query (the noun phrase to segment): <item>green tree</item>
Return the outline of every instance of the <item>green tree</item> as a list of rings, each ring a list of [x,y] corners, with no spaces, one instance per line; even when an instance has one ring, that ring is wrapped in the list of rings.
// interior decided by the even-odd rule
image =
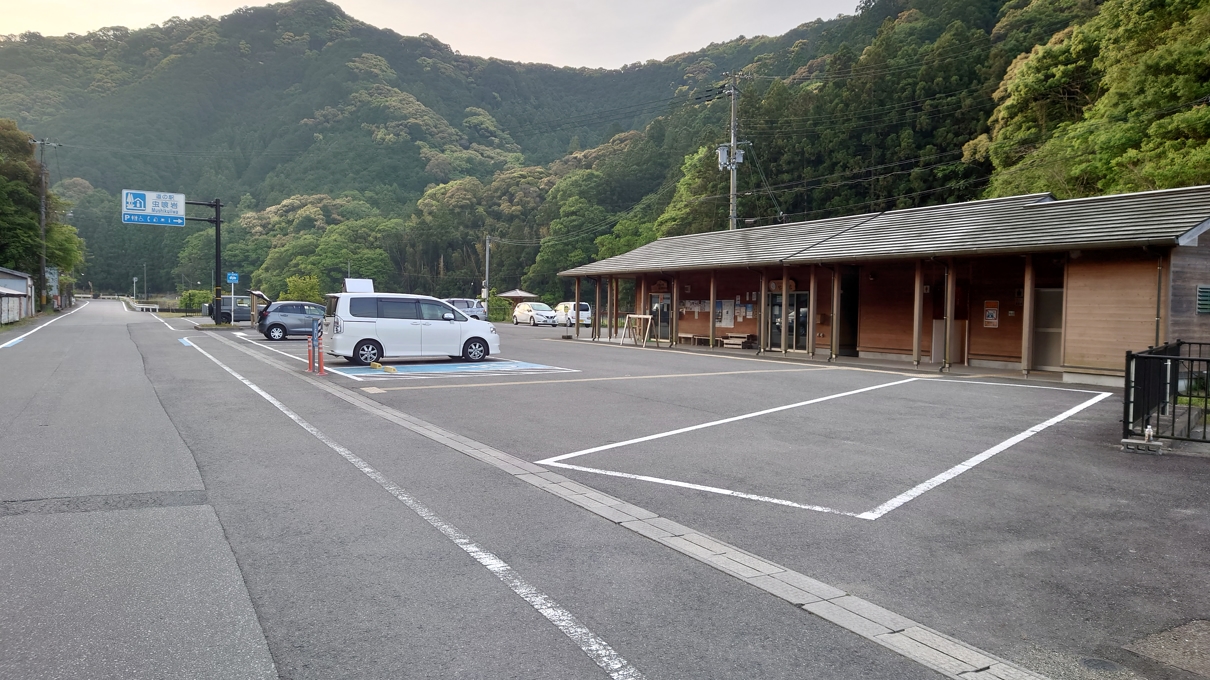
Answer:
[[[323,302],[323,297],[320,293],[319,280],[316,276],[291,276],[287,278],[287,289],[285,293],[285,298],[291,300],[318,302]]]

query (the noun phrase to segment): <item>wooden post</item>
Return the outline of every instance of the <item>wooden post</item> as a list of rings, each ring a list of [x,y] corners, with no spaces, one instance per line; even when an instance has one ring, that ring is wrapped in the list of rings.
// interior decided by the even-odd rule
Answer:
[[[780,345],[782,354],[786,354],[788,349],[788,330],[787,326],[788,310],[788,268],[783,264],[782,271],[782,278],[781,293],[782,299],[780,319],[781,332],[780,335]]]
[[[762,268],[760,274],[760,293],[758,302],[760,309],[758,316],[758,346],[760,353],[767,350],[769,341],[767,325],[769,320],[767,307],[768,303],[767,299],[768,279],[766,270]]]
[[[671,304],[669,334],[669,346],[672,347],[676,344],[677,336],[679,329],[679,303],[680,299],[679,282],[679,276],[674,276],[672,282]]]
[[[839,310],[841,298],[840,277],[840,264],[838,263],[833,265],[832,272],[832,289],[830,350],[831,354],[828,361],[834,361],[839,353]]]
[[[915,271],[914,294],[913,329],[913,337],[912,354],[914,366],[918,367],[921,360],[921,351],[923,316],[923,260],[917,260]]]
[[[1023,374],[1027,377],[1032,367],[1034,315],[1035,293],[1035,273],[1032,255],[1025,255],[1025,261],[1022,320],[1021,367]]]
[[[634,314],[644,314],[649,312],[650,310],[648,306],[649,302],[648,295],[648,287],[646,278],[644,275],[641,279],[641,284],[638,288],[638,298],[636,302]]]
[[[816,333],[817,305],[818,295],[816,277],[816,265],[811,265],[809,273],[810,279],[809,284],[807,350],[809,356],[814,357],[816,350]]]
[[[592,314],[592,339],[595,341],[600,339],[600,324],[601,302],[601,288],[602,278],[598,276],[595,280],[594,290],[595,302]]]
[[[956,272],[954,268],[954,258],[948,258],[946,266],[945,312],[943,366],[943,370],[949,369],[952,364],[952,340],[956,298]]]
[[[714,270],[710,271],[710,290],[709,313],[709,345],[712,350],[715,344],[716,328],[715,314],[716,300],[716,274]]]
[[[581,297],[581,277],[577,276],[575,279],[575,285],[574,316],[572,317],[575,328],[575,336],[578,340],[580,333],[579,313]]]

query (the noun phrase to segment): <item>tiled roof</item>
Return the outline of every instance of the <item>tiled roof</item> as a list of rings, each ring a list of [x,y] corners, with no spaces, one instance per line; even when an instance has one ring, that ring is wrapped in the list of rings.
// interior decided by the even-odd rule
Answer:
[[[789,224],[663,238],[626,253],[560,273],[566,277],[823,262],[977,255],[1150,245],[1174,246],[1210,228],[1210,186],[1194,187],[1059,201],[1045,193],[891,211]]]

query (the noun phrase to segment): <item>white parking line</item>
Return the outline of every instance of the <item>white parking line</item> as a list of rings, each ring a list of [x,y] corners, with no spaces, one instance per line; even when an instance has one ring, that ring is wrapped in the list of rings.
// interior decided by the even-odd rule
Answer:
[[[871,386],[768,409],[691,426],[628,440],[600,446],[536,461],[538,465],[555,463],[564,460],[602,451],[644,442],[729,423],[827,401],[843,397],[916,381],[919,378],[907,378],[907,379]]]
[[[513,568],[493,553],[473,542],[471,538],[455,526],[446,521],[380,472],[305,420],[267,392],[226,365],[194,343],[189,344],[218,366],[244,384],[317,439],[330,448],[427,522],[498,578],[580,647],[582,651],[615,680],[643,680],[642,673],[593,632],[582,624],[567,610],[523,579]]]
[[[555,462],[547,464],[555,467],[636,480],[702,491],[802,509],[848,516],[857,518],[857,514],[817,505],[801,504],[792,501],[720,488],[680,481],[603,469],[580,466],[572,464]]]
[[[0,345],[0,349],[11,347],[21,342],[26,337],[67,316],[69,316],[81,310],[91,302],[89,301],[72,311],[54,318],[39,326],[15,338]]]
[[[901,494],[872,510],[856,515],[863,519],[874,520],[897,508],[930,490],[987,460],[999,453],[1068,418],[1112,395],[1107,391],[1102,393],[1050,419],[1028,429],[947,470]]]

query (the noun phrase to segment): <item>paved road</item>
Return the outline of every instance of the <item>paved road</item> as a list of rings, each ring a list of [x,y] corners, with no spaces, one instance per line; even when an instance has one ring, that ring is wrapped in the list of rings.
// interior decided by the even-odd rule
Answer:
[[[940,631],[968,644],[951,653],[991,659],[963,677],[997,677],[983,667],[1005,663],[1060,678],[1192,677],[1120,650],[1124,643],[1210,613],[1204,578],[1210,520],[1206,459],[1128,457],[1111,448],[1115,399],[1106,399],[874,521],[853,517],[940,471],[1086,400],[1089,394],[921,381],[881,387],[903,376],[561,342],[550,330],[501,328],[507,357],[578,371],[558,374],[392,380],[301,379],[298,343],[256,347],[249,336],[197,332],[186,321],[126,312],[118,302],[96,301],[0,352],[6,397],[0,451],[0,678],[99,677],[935,678],[946,667],[897,631]],[[869,392],[577,457],[566,462],[841,509],[842,515],[576,469],[547,468],[607,496],[531,474],[534,461],[868,387]],[[820,596],[775,586],[724,559],[728,554],[751,565],[771,564],[827,582],[794,581]],[[863,629],[872,620],[845,614],[848,605],[889,626]],[[704,534],[730,545],[712,550]]]

